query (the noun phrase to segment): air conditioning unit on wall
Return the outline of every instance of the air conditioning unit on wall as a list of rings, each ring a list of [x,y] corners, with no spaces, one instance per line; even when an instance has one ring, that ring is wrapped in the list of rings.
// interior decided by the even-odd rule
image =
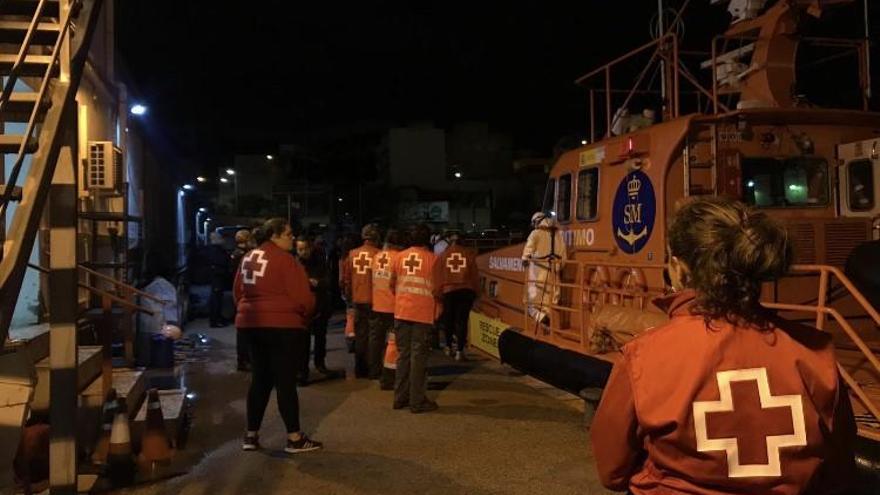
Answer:
[[[88,141],[87,166],[85,175],[86,189],[119,190],[123,177],[123,159],[121,149],[114,146],[112,141]]]

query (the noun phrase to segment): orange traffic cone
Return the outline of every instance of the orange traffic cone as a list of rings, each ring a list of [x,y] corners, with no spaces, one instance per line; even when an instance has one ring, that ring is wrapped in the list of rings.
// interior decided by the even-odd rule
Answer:
[[[165,427],[165,423],[157,389],[151,389],[148,394],[148,400],[146,417],[138,461],[144,471],[151,472],[159,465],[167,465],[170,461],[173,454]]]
[[[111,388],[103,405],[102,416],[102,430],[91,458],[93,463],[99,465],[106,465],[109,448],[112,426],[114,419],[117,397],[116,390]]]
[[[135,466],[132,454],[130,431],[128,420],[129,415],[125,397],[120,397],[117,401],[116,411],[112,426],[107,459],[108,469],[108,476],[115,487],[130,485],[134,480]]]
[[[353,353],[355,345],[355,312],[354,308],[348,308],[346,312],[345,337],[348,350],[349,353]]]
[[[380,385],[382,390],[393,390],[394,387],[397,364],[398,354],[394,332],[389,332],[388,335],[388,342],[387,342]]]

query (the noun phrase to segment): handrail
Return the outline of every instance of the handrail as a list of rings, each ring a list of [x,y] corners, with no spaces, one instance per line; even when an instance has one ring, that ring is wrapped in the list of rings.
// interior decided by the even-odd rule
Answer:
[[[36,125],[37,116],[40,110],[39,102],[43,101],[50,81],[52,72],[60,56],[62,44],[69,30],[73,13],[73,9],[67,9],[66,14],[53,49],[52,55],[42,79],[36,100],[37,104],[33,106],[25,132],[22,136],[22,141],[19,147],[17,158],[9,177],[7,184],[15,186],[22,167],[28,146]],[[6,187],[0,198],[0,218],[4,218],[13,192],[13,187]],[[40,0],[41,4],[46,0]]]
[[[83,283],[78,283],[78,286],[102,297],[105,297],[114,302],[129,309],[154,316],[155,316],[156,312],[130,302],[125,299],[110,293]]]
[[[34,35],[42,17],[42,13],[45,6],[46,0],[39,0],[27,32],[19,50],[17,57],[7,78],[0,96],[0,113],[2,113],[11,97],[15,84],[18,79],[19,73],[24,63]],[[39,106],[39,99],[35,104]]]
[[[126,290],[135,294],[163,305],[172,303],[172,301],[165,300],[140,290],[132,286],[114,278],[88,268],[80,264],[78,268],[89,274],[97,277],[105,281],[110,282],[125,289]]]

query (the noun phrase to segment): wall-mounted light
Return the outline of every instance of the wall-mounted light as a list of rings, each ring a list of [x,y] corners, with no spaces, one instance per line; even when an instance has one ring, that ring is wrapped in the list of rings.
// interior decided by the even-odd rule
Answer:
[[[456,179],[458,179],[462,178],[462,173],[457,171],[453,174]]]
[[[587,140],[581,140],[581,145],[586,145],[588,143]]]
[[[271,161],[272,159],[273,161],[274,157],[272,154],[267,154],[266,157],[266,159]]]
[[[130,109],[131,114],[138,116],[142,116],[146,114],[148,110],[148,109],[145,105],[138,103],[131,106]]]
[[[338,199],[338,202],[343,202],[343,198],[341,197],[336,198]]]
[[[200,207],[198,210],[198,211],[203,213],[207,212],[207,208],[203,207]]]

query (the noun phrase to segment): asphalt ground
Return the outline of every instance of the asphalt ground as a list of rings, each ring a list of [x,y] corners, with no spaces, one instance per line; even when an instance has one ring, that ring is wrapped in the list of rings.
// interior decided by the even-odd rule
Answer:
[[[353,357],[346,349],[339,317],[330,322],[328,366],[347,370],[348,378],[317,382],[299,390],[302,426],[311,437],[324,443],[324,450],[290,456],[283,452],[285,432],[272,396],[261,433],[262,451],[242,452],[240,446],[244,430],[245,397],[250,375],[235,371],[235,328],[209,329],[202,319],[187,326],[187,334],[197,332],[207,336],[206,351],[200,359],[187,365],[186,387],[194,393],[193,421],[186,447],[177,453],[170,471],[178,475],[127,489],[123,493],[150,495],[291,494],[512,494],[607,494],[597,480],[581,403],[575,398],[522,375],[490,359],[474,356],[468,362],[457,362],[436,351],[430,358],[429,394],[441,407],[433,413],[415,415],[406,410],[392,411],[392,392],[380,390],[377,382],[353,379]]]

